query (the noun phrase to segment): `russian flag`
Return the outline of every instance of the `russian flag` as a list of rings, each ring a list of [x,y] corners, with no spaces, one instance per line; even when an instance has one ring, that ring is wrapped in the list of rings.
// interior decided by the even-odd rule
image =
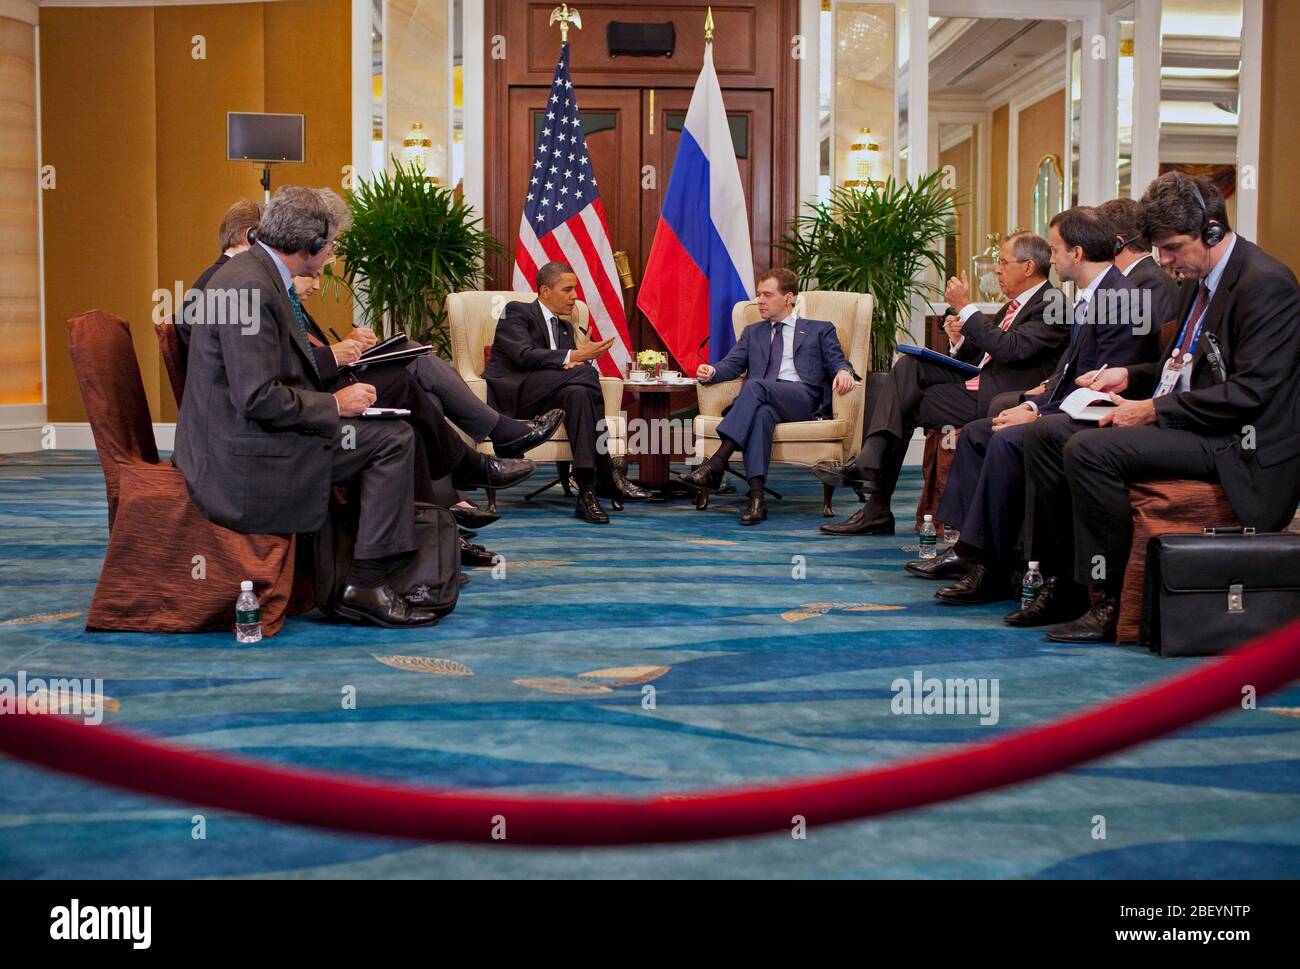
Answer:
[[[684,372],[693,374],[700,363],[719,361],[736,342],[731,320],[733,304],[754,298],[754,271],[747,210],[732,138],[712,57],[712,45],[706,43],[703,66],[691,100],[637,302]]]

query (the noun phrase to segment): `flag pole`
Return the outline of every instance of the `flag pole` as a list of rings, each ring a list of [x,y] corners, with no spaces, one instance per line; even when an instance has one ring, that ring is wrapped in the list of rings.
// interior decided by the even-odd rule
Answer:
[[[708,6],[706,14],[705,27],[705,39],[707,45],[713,43],[714,24],[711,6]]]
[[[559,22],[560,26],[562,44],[568,44],[568,31],[571,24],[578,29],[582,29],[582,22],[580,14],[576,9],[571,7],[567,3],[563,3],[551,12],[548,25],[552,26]]]

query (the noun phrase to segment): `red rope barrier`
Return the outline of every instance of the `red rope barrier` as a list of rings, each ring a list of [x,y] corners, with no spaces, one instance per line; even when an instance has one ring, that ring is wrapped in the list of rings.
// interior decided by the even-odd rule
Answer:
[[[790,830],[796,814],[810,826],[868,817],[940,802],[1017,783],[1092,760],[1189,725],[1221,711],[1240,706],[1247,686],[1259,697],[1300,677],[1300,622],[1295,622],[1189,671],[1096,708],[943,754],[907,760],[863,771],[780,784],[633,799],[608,797],[529,796],[424,788],[367,781],[328,773],[271,767],[239,757],[182,749],[102,726],[90,727],[63,716],[32,714],[0,715],[0,750],[41,765],[143,793],[315,827],[423,840],[501,843],[508,845],[614,845],[713,839]]]

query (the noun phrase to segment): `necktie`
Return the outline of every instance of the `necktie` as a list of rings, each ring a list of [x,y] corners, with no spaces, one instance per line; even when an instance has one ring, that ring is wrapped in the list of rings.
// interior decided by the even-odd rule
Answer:
[[[1008,305],[1000,328],[1003,333],[1008,330],[1019,307],[1018,300],[1012,299]],[[978,392],[980,384],[980,375],[976,375],[965,383],[966,390]],[[981,371],[991,358],[991,354],[986,352],[979,364]]]
[[[1048,399],[1049,403],[1054,403],[1063,397],[1062,391],[1068,387],[1071,380],[1075,364],[1074,355],[1078,344],[1079,338],[1085,324],[1088,306],[1086,299],[1081,298],[1076,301],[1073,313],[1074,322],[1071,331],[1069,344],[1061,370],[1060,378],[1053,387]]]
[[[1203,280],[1199,285],[1197,296],[1185,326],[1177,351],[1177,356],[1180,358],[1189,351],[1196,334],[1196,324],[1206,309],[1209,299],[1209,289]]]
[[[773,333],[768,364],[763,379],[776,380],[779,376],[783,354],[783,341],[781,336],[782,322],[773,321]]]
[[[556,327],[556,318],[547,314],[545,317],[548,331],[548,335],[551,345],[551,349],[559,349],[558,333]]]
[[[288,288],[289,298],[294,311],[303,345],[313,370],[319,379],[320,375],[319,368],[312,348],[305,312],[294,288],[291,284]]]

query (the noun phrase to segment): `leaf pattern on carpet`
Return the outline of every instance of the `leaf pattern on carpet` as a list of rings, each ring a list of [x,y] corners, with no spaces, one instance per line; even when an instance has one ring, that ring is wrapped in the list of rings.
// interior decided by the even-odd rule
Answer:
[[[0,621],[0,626],[21,625],[65,620],[82,616],[84,612],[57,612],[37,614],[25,617],[14,618]]]
[[[561,677],[542,677],[538,678],[521,678],[511,681],[517,685],[545,692],[566,695],[584,695],[607,694],[614,693],[610,687],[589,682],[582,682],[577,680]]]
[[[474,676],[473,671],[464,664],[446,659],[395,654],[386,656],[375,655],[374,658],[381,663],[398,669],[415,672],[449,676]]]
[[[835,611],[846,613],[858,613],[896,611],[905,610],[906,606],[898,605],[863,603],[808,603],[782,613],[781,618],[788,622],[798,622],[823,616],[830,612]]]
[[[602,681],[604,685],[611,687],[629,686],[644,683],[661,677],[670,671],[670,666],[629,666],[601,669],[578,674],[579,681]]]

